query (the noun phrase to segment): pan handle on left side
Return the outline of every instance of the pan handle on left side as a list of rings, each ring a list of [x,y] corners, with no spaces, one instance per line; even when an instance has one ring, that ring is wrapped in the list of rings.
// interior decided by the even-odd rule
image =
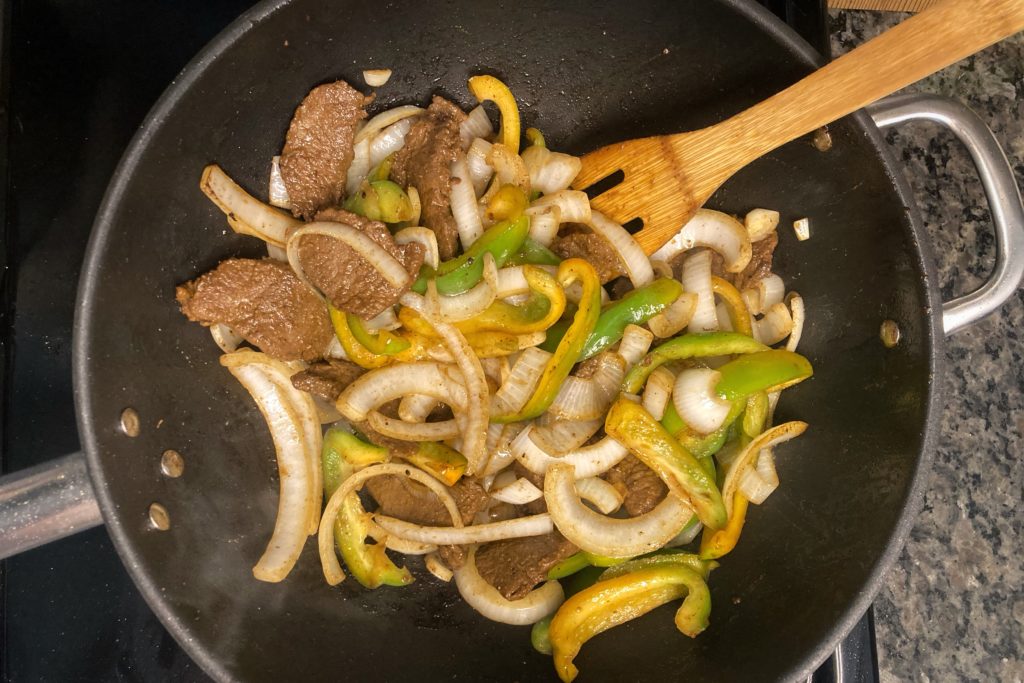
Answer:
[[[84,454],[80,452],[0,477],[0,560],[21,552],[97,526],[103,522],[88,473]]]

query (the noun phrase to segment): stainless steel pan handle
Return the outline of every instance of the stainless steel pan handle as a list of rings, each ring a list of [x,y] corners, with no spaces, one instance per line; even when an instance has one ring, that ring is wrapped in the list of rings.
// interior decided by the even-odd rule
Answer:
[[[1012,169],[996,138],[977,114],[958,101],[931,94],[903,94],[884,99],[866,108],[877,126],[884,128],[913,120],[925,120],[943,125],[964,144],[973,160],[986,195],[993,221],[997,250],[994,269],[987,281],[975,291],[944,303],[942,313],[943,330],[947,336],[980,320],[996,310],[1015,293],[1024,278],[1024,208]]]

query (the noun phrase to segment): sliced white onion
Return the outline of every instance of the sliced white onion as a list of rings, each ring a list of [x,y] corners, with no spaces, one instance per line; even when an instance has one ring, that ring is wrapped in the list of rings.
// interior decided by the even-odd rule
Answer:
[[[666,277],[664,278],[674,279],[674,273],[671,265],[667,261],[650,258],[652,268],[656,277]]]
[[[536,208],[551,206],[557,206],[560,211],[560,220],[564,223],[572,222],[589,224],[592,218],[592,211],[589,200],[585,192],[572,190],[563,190],[549,194],[545,194],[531,203],[531,207]]]
[[[586,379],[574,376],[567,377],[547,412],[557,419],[587,421],[597,419],[605,414],[618,391],[619,386],[626,372],[626,362],[619,354],[606,352],[597,357],[598,367],[591,377]]]
[[[642,401],[643,408],[654,417],[654,419],[660,421],[663,417],[675,384],[675,375],[667,368],[663,366],[653,371],[648,379],[643,392]]]
[[[751,242],[757,242],[767,237],[777,228],[780,219],[780,215],[778,211],[771,210],[760,208],[755,208],[746,214],[744,224]]]
[[[703,529],[703,524],[697,521],[692,526],[688,523],[681,532],[667,543],[664,547],[677,547],[689,544],[700,534]]]
[[[758,280],[752,288],[745,289],[742,293],[743,299],[751,314],[758,315],[765,313],[770,307],[783,301],[785,290],[784,281],[777,274],[771,274]]]
[[[810,224],[808,218],[801,218],[793,222],[794,233],[799,241],[804,241],[810,239]]]
[[[379,543],[383,543],[387,549],[409,555],[424,555],[437,551],[437,546],[430,544],[424,544],[399,538],[385,531],[373,522],[372,518],[366,517],[366,525],[368,536],[372,538]]]
[[[491,491],[491,497],[499,501],[517,505],[523,505],[535,501],[543,496],[543,492],[527,479],[523,478],[519,478],[510,484],[495,489]]]
[[[594,420],[588,421],[555,419],[550,413],[545,413],[534,424],[529,438],[543,451],[553,456],[560,456],[579,448],[595,435],[604,423],[603,416]]]
[[[455,581],[460,593],[467,603],[483,615],[493,621],[515,625],[526,625],[534,623],[554,613],[565,598],[560,582],[554,580],[545,582],[541,587],[534,590],[521,599],[511,601],[504,598],[499,591],[485,581],[475,567],[475,547],[470,552],[462,568],[455,572]]]
[[[424,472],[412,466],[393,463],[384,463],[370,466],[358,471],[346,478],[330,498],[324,510],[318,533],[318,546],[323,572],[329,585],[337,585],[345,578],[334,548],[334,528],[340,508],[347,496],[357,492],[368,479],[378,476],[390,474],[404,476],[424,485],[437,495],[448,512],[455,527],[461,527],[463,523],[454,500],[445,485]]]
[[[452,382],[439,364],[434,362],[418,362],[393,365],[369,371],[358,378],[343,391],[336,401],[336,407],[346,418],[354,422],[365,421],[369,412],[389,401],[408,395],[428,395],[440,402],[446,403],[461,411],[466,407],[466,393],[464,388]]]
[[[438,422],[406,422],[402,420],[387,417],[375,410],[369,413],[367,419],[370,427],[384,436],[404,441],[420,442],[443,441],[456,438],[460,433],[456,420],[452,419]]]
[[[364,322],[364,327],[368,330],[372,331],[391,330],[397,329],[401,324],[397,317],[393,307],[388,307],[376,316]]]
[[[564,463],[571,464],[580,478],[596,476],[605,472],[624,458],[629,451],[612,437],[606,436],[598,442],[566,453],[557,457],[553,457],[541,449],[530,437],[531,428],[527,428],[509,445],[519,462],[532,472],[544,475],[553,464]]]
[[[529,293],[530,289],[529,284],[524,276],[523,266],[512,266],[499,269],[498,274],[498,287],[497,298],[502,299],[510,297]]]
[[[693,313],[688,324],[688,331],[692,333],[699,332],[713,331],[717,329],[716,305],[711,282],[711,251],[701,250],[696,253],[688,256],[684,262],[682,271],[681,280],[684,290],[697,295],[697,302]]]
[[[794,321],[785,303],[777,303],[766,311],[763,317],[754,321],[753,326],[754,338],[763,343],[769,345],[777,343],[788,336],[794,328]]]
[[[792,326],[790,334],[786,344],[786,349],[795,352],[801,338],[803,329],[805,322],[805,309],[803,300],[801,296],[795,292],[791,292],[786,298],[789,304],[791,310]]]
[[[654,338],[653,334],[649,331],[639,326],[630,324],[626,326],[621,340],[617,352],[626,362],[627,366],[627,370],[637,363],[647,352]]]
[[[225,353],[231,353],[237,350],[238,346],[244,341],[244,338],[236,333],[229,326],[219,323],[214,323],[209,328],[212,337],[219,348]]]
[[[403,105],[386,110],[368,120],[364,126],[356,133],[353,141],[357,144],[363,141],[372,139],[380,131],[406,118],[422,114],[425,110],[421,107],[410,105]]]
[[[522,157],[530,176],[532,189],[547,194],[568,189],[573,180],[582,168],[582,161],[578,158],[563,153],[553,152],[546,148],[534,145],[522,152]]]
[[[267,255],[271,258],[283,262],[287,262],[287,253],[285,249],[276,245],[275,243],[270,242],[266,242]]]
[[[425,253],[424,263],[432,268],[437,268],[440,262],[438,246],[435,233],[430,229],[423,227],[414,226],[405,228],[395,233],[394,237],[396,244],[401,245],[416,243],[423,245]]]
[[[612,246],[625,268],[627,275],[635,288],[648,284],[654,279],[653,269],[647,256],[636,240],[622,226],[595,210],[591,213],[591,220],[587,225],[592,229],[594,233],[606,239]]]
[[[582,550],[609,557],[631,557],[658,549],[674,537],[693,514],[693,507],[670,494],[651,511],[643,515],[627,519],[616,519],[595,512],[582,503],[577,492],[573,465],[557,462],[550,467],[545,478],[545,500],[552,520],[563,536]]]
[[[379,514],[374,515],[375,522],[386,531],[400,537],[415,541],[437,545],[461,545],[485,543],[501,540],[542,535],[549,533],[554,529],[549,515],[545,513],[541,514],[469,526],[454,527],[430,526],[421,525]]]
[[[488,251],[483,254],[483,277],[473,288],[456,295],[450,296],[438,295],[434,280],[428,281],[427,290],[427,304],[436,311],[435,317],[444,322],[458,322],[470,319],[480,314],[494,302],[498,289],[498,273],[493,256]]]
[[[450,582],[454,575],[453,571],[447,567],[435,551],[426,555],[425,560],[425,568],[436,578],[444,582]]]
[[[512,367],[508,378],[495,393],[492,406],[492,414],[498,414],[515,413],[522,409],[534,391],[551,354],[538,348],[526,348],[520,355]]]
[[[719,330],[724,331],[734,331],[730,317],[729,308],[724,301],[719,301],[716,306],[716,316],[718,323]]]
[[[308,235],[326,236],[344,243],[375,268],[389,284],[399,289],[407,286],[412,278],[401,262],[363,232],[346,224],[331,222],[312,222],[293,232],[288,239],[286,247],[289,262],[299,279],[312,289],[318,291],[305,275],[299,256],[299,245],[302,237]]]
[[[564,290],[567,300],[578,305],[581,300],[583,292],[581,282],[577,280],[570,283]],[[606,305],[611,300],[605,288],[601,287],[599,290],[602,306]]]
[[[336,335],[332,335],[323,354],[325,358],[330,358],[344,360],[350,360],[341,345]]]
[[[412,120],[407,118],[394,124],[383,130],[371,140],[368,152],[369,158],[369,168],[372,169],[379,165],[385,158],[401,149],[404,145],[406,136],[412,125]]]
[[[611,484],[605,480],[598,477],[589,477],[576,480],[576,492],[583,499],[595,505],[600,512],[607,515],[615,512],[623,504],[623,495]]]
[[[779,481],[774,462],[774,457],[771,449],[763,449],[757,457],[754,466],[746,469],[740,478],[738,485],[739,492],[750,502],[756,505],[762,504],[778,487]]]
[[[493,383],[493,387],[499,387],[503,381],[502,358],[485,358],[481,359],[481,365],[488,380]]]
[[[492,144],[483,138],[475,138],[469,146],[466,153],[467,165],[476,196],[479,197],[485,190],[494,172],[487,160]]]
[[[510,465],[515,459],[510,448],[510,443],[525,427],[527,423],[512,423],[505,425],[498,440],[482,473],[483,476],[490,476],[500,472]]]
[[[342,415],[336,409],[333,404],[317,396],[312,396],[319,420],[321,425],[336,423],[344,419]]]
[[[734,496],[745,473],[755,467],[757,455],[764,449],[770,449],[803,433],[807,427],[807,423],[800,421],[790,421],[768,429],[751,441],[727,467],[722,487],[722,499],[726,510],[731,514]]]
[[[287,239],[287,230],[302,223],[287,213],[263,203],[249,194],[236,183],[216,164],[211,164],[205,168],[200,181],[200,190],[229,217],[229,224],[235,232],[249,234],[270,243],[283,247]]]
[[[422,207],[420,197],[416,187],[409,185],[406,189],[407,196],[409,197],[411,208],[411,217],[409,221],[410,225],[415,225],[420,222]]]
[[[675,335],[688,325],[696,309],[698,297],[694,292],[682,292],[678,298],[662,311],[648,320],[648,326],[653,334],[660,338],[667,338]]]
[[[366,84],[371,87],[379,87],[384,85],[390,78],[392,74],[392,69],[369,69],[362,72],[363,77]]]
[[[555,204],[543,206],[532,206],[525,210],[530,222],[529,237],[538,243],[546,247],[551,245],[556,236],[561,222],[561,209]]]
[[[276,207],[288,210],[291,208],[290,199],[280,171],[280,156],[274,156],[272,159],[268,187],[268,192],[269,204]]]
[[[698,210],[692,219],[674,236],[651,256],[652,259],[670,261],[675,255],[696,247],[708,247],[722,255],[726,271],[736,273],[743,270],[749,262],[752,254],[751,241],[746,228],[739,221],[725,213],[702,208]]]
[[[686,424],[701,434],[708,434],[720,428],[731,408],[731,403],[718,397],[715,389],[721,377],[719,372],[705,368],[689,368],[681,371],[677,377],[673,390],[672,399],[678,414]]]
[[[403,397],[400,402],[398,408],[398,414],[401,419],[408,422],[424,422],[430,414],[439,404],[438,400],[431,396],[420,394],[414,394]]]
[[[489,137],[495,132],[486,111],[482,105],[478,105],[468,113],[467,117],[460,125],[460,137],[463,149],[467,149],[475,139],[481,139]]]
[[[461,155],[451,165],[451,179],[450,202],[451,210],[454,217],[463,249],[466,249],[483,234],[483,225],[478,209],[475,190],[465,157]]]
[[[513,150],[500,143],[493,143],[488,153],[487,161],[494,169],[500,185],[513,185],[517,187],[529,196],[531,190],[530,177],[522,158]]]
[[[353,159],[348,169],[346,177],[346,194],[350,195],[355,193],[372,168],[370,160],[370,150],[371,138],[366,137],[356,141],[353,147]]]

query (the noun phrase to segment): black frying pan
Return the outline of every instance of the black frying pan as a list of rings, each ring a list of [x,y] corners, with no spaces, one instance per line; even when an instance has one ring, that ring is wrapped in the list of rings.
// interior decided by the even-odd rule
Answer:
[[[173,301],[173,286],[206,270],[228,255],[260,255],[261,245],[226,231],[223,216],[197,190],[201,168],[214,160],[257,195],[264,195],[269,158],[279,150],[293,108],[313,85],[340,77],[358,84],[364,67],[389,67],[396,73],[379,93],[375,108],[425,100],[435,91],[469,106],[465,80],[474,73],[493,72],[509,83],[522,105],[525,124],[540,126],[553,146],[578,153],[621,138],[693,129],[721,120],[793,82],[813,68],[818,58],[790,30],[752,3],[642,0],[606,5],[577,0],[550,3],[528,0],[502,6],[451,1],[421,6],[296,1],[261,5],[237,21],[192,62],[156,106],[119,167],[99,214],[82,277],[75,340],[75,376],[80,430],[99,504],[122,558],[155,612],[193,657],[215,678],[254,680],[398,680],[407,679],[534,680],[554,677],[550,660],[532,651],[527,630],[488,622],[463,603],[453,588],[422,572],[412,588],[368,592],[349,581],[334,589],[324,583],[312,540],[288,580],[275,586],[256,582],[250,572],[272,529],[277,497],[273,451],[261,419],[245,392],[220,368],[207,331],[184,320]],[[794,679],[809,674],[864,611],[910,525],[933,444],[940,302],[908,195],[868,117],[860,113],[831,127],[834,147],[823,154],[804,139],[786,146],[735,176],[709,204],[736,213],[761,205],[781,209],[784,223],[809,216],[816,235],[801,244],[784,228],[776,269],[804,296],[811,320],[801,345],[816,367],[816,377],[787,394],[779,417],[806,419],[812,428],[780,454],[780,491],[751,512],[742,543],[712,576],[713,626],[695,641],[678,634],[668,608],[596,638],[576,662],[591,681],[702,677],[724,680]],[[170,447],[183,453],[184,476],[170,479],[160,471],[160,454]],[[903,338],[895,350],[882,347],[877,332],[883,319],[898,320]],[[142,417],[138,437],[125,436],[120,417],[128,406]],[[154,530],[149,510],[156,501],[169,511],[169,530]]]

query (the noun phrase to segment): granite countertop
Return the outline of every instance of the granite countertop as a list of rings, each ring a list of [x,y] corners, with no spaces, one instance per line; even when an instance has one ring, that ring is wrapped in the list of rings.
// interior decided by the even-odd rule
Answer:
[[[921,513],[906,545],[874,603],[881,681],[1022,681],[1024,675],[1024,565],[1019,556],[1024,484],[1024,357],[1020,330],[1024,330],[1024,289],[1019,289],[1009,302],[989,318],[945,340],[947,371],[939,386],[946,403],[938,446]],[[948,132],[929,124],[912,124],[887,134],[895,159],[903,161],[933,245],[944,299],[976,289],[991,270],[995,251],[989,212],[972,164],[964,149]],[[951,96],[973,108],[992,129],[1013,166],[1019,187],[1024,185],[1024,34],[1018,34],[907,89]],[[836,57],[899,22],[908,15],[857,11],[832,12],[832,52]]]

